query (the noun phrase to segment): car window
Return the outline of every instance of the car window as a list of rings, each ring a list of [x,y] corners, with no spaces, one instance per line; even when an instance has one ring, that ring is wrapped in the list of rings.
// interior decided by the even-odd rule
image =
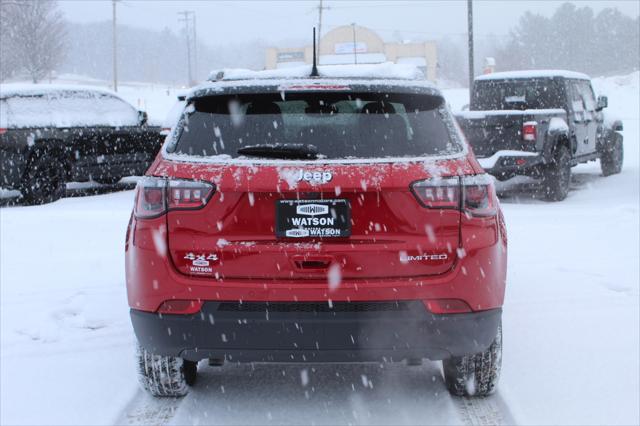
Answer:
[[[513,80],[491,80],[474,82],[471,104],[471,110],[487,110],[540,109],[563,108],[564,104],[564,98],[559,81],[552,79],[517,79]]]
[[[595,112],[596,106],[596,102],[595,97],[593,91],[589,82],[585,81],[580,81],[578,84],[579,91],[584,103],[586,110],[590,112]]]
[[[585,103],[579,86],[580,82],[575,80],[567,83],[568,93],[570,97],[571,103],[570,103],[574,118],[574,120],[579,121],[584,120],[586,112]]]
[[[283,100],[280,95],[254,95],[241,97],[218,96],[196,99],[185,108],[185,115],[179,124],[176,138],[168,147],[168,151],[197,156],[227,155],[239,158],[238,149],[248,146],[266,144],[311,144],[318,148],[320,158],[356,158],[409,157],[453,153],[463,150],[459,134],[449,113],[440,97],[421,95],[399,95],[375,93],[340,93],[328,94],[304,93]]]

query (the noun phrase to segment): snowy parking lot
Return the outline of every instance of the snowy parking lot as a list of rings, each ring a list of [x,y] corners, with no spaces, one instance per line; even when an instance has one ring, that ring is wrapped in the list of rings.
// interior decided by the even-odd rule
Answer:
[[[638,96],[640,73],[594,80],[597,90],[609,96],[609,113],[624,120],[625,160],[622,174],[603,178],[597,161],[573,168],[572,191],[564,202],[550,203],[538,200],[524,181],[499,185],[509,238],[508,285],[503,317],[504,335],[503,371],[498,393],[484,400],[454,399],[446,390],[437,362],[414,367],[396,364],[285,365],[275,364],[200,366],[202,375],[190,394],[181,400],[155,400],[138,388],[135,372],[135,340],[129,319],[124,275],[124,238],[134,198],[129,186],[120,191],[69,197],[44,206],[11,206],[0,208],[0,369],[1,424],[510,424],[638,424],[640,391],[639,269],[640,111]],[[466,103],[464,89],[444,91],[454,109]]]

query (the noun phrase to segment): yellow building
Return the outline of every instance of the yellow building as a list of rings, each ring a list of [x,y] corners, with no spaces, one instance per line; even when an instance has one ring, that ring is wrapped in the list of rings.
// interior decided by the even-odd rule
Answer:
[[[436,42],[431,41],[416,43],[386,43],[372,30],[356,25],[336,27],[324,35],[319,42],[319,65],[348,64],[367,64],[389,62],[401,64],[413,64],[422,70],[428,80],[435,81],[436,77],[437,53]],[[272,69],[311,64],[313,55],[312,46],[296,48],[267,48],[265,64],[266,69]]]

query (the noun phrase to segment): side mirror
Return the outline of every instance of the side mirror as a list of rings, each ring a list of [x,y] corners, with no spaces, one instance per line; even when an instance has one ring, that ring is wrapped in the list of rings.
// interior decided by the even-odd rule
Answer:
[[[147,124],[148,120],[148,116],[147,112],[143,111],[138,111],[138,121],[140,126],[144,126]]]
[[[597,98],[597,102],[596,111],[600,111],[603,109],[608,107],[608,100],[607,96],[600,96]]]

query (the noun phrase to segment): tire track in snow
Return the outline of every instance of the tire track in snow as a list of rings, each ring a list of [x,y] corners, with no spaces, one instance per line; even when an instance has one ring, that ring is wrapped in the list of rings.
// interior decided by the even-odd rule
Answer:
[[[115,423],[117,425],[167,425],[171,424],[182,403],[189,400],[185,407],[190,411],[192,405],[209,407],[215,410],[216,404],[212,404],[209,386],[205,386],[205,392],[194,400],[191,394],[183,398],[157,398],[153,397],[143,390],[139,389],[129,403],[125,407]],[[512,425],[516,424],[510,410],[501,396],[498,392],[488,397],[482,398],[467,398],[451,397],[454,408],[458,415],[458,421],[467,426]],[[404,422],[413,424],[415,419],[410,416]],[[360,411],[367,413],[371,409],[365,406]],[[345,418],[335,418],[336,422],[342,422]],[[231,402],[236,401],[238,398],[232,398]],[[200,387],[204,384],[201,379]],[[258,380],[257,386],[262,382]],[[178,415],[175,420],[182,416]]]
[[[181,403],[184,398],[156,398],[139,388],[134,396],[124,409],[115,423],[115,425],[167,425],[172,419]]]
[[[514,419],[508,407],[499,393],[496,393],[492,395],[484,398],[454,398],[461,419],[465,425],[470,426],[507,425],[516,425]]]

